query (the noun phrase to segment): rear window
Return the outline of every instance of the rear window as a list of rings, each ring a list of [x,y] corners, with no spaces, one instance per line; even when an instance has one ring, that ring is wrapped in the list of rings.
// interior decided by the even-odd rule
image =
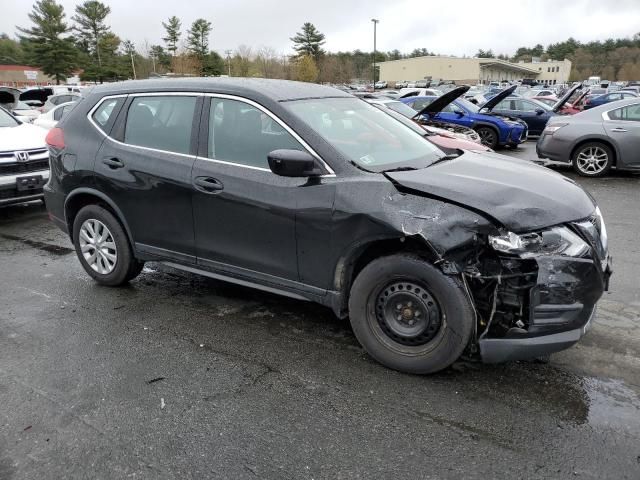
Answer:
[[[188,154],[190,150],[191,137],[194,114],[197,98],[193,96],[140,96],[134,98],[128,111],[124,137],[124,141],[128,144],[177,153]]]

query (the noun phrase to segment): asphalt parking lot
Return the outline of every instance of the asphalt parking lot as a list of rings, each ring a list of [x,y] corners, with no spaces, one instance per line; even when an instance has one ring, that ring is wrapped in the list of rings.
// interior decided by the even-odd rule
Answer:
[[[492,366],[460,362],[441,374],[423,377],[395,373],[373,362],[359,347],[348,325],[321,307],[223,283],[152,264],[127,288],[111,289],[94,285],[78,263],[69,240],[49,222],[42,203],[0,208],[0,476],[2,480],[80,478],[380,479],[537,478],[640,479],[640,241],[640,175],[614,173],[605,179],[579,179],[568,168],[556,168],[586,187],[601,205],[609,233],[615,269],[610,292],[602,299],[593,330],[576,347],[552,357],[550,364],[523,362]],[[533,142],[507,154],[533,160]]]

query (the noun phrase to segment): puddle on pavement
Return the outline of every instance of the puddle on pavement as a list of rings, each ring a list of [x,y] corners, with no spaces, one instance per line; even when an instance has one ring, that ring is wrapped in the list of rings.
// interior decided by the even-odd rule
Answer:
[[[615,429],[628,429],[637,432],[640,425],[640,398],[636,392],[630,388],[622,380],[607,379],[585,378],[583,385],[589,401],[587,421],[590,425]]]
[[[70,248],[29,239],[7,234],[0,234],[0,238],[2,238],[22,243],[29,246],[43,251],[49,253],[56,255],[67,255],[74,252],[74,250]]]

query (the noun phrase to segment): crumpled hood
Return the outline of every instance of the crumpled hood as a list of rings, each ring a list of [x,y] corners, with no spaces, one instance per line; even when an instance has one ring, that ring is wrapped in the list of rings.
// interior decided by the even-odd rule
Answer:
[[[495,219],[508,229],[516,233],[535,230],[588,217],[595,209],[594,201],[582,188],[573,181],[544,167],[529,162],[492,153],[466,152],[458,158],[442,162],[421,170],[386,172],[387,176],[402,187],[453,202],[484,213]]]
[[[24,123],[14,127],[0,127],[0,152],[6,151],[25,150],[46,148],[45,138],[48,133],[46,129],[33,125]]]

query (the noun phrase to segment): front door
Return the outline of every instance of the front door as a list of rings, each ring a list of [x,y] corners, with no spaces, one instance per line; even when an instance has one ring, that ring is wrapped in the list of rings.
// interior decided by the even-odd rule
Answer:
[[[307,178],[293,178],[278,176],[270,171],[267,160],[268,153],[277,149],[306,149],[303,145],[265,110],[250,102],[238,99],[212,97],[205,106],[201,136],[208,138],[206,148],[201,145],[201,156],[196,160],[192,174],[193,190],[193,209],[196,251],[199,265],[250,278],[257,278],[272,283],[282,279],[294,282],[299,281],[296,230],[297,211],[313,191],[317,192],[317,183]],[[333,188],[324,190],[328,196],[324,203],[330,216]]]
[[[189,262],[195,262],[191,198],[192,192],[191,172],[195,159],[194,125],[199,117],[202,99],[196,95],[146,95],[130,96],[111,134],[114,138],[105,139],[95,160],[95,176],[97,189],[107,195],[121,211],[129,227],[137,249],[142,252]]]

